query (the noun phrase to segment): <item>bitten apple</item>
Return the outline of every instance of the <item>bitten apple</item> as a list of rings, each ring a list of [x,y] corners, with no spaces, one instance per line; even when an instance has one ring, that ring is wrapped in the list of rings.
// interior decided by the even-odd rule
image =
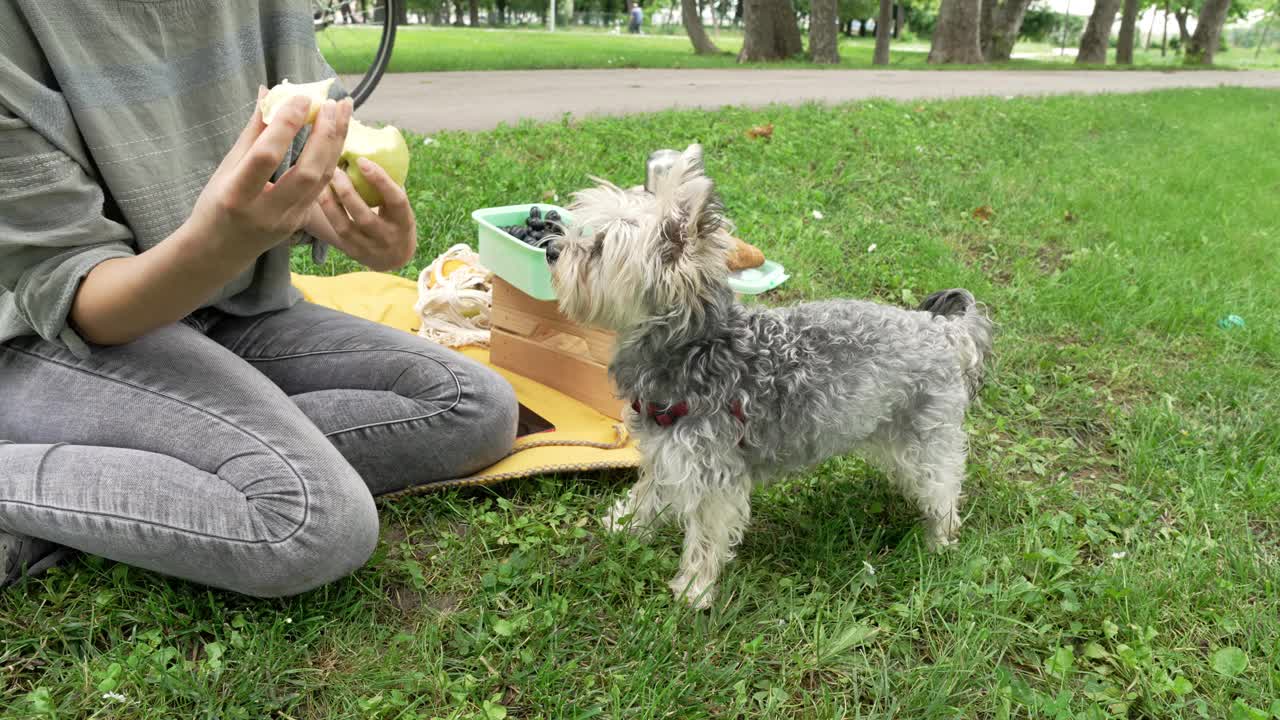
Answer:
[[[264,124],[270,124],[274,118],[277,111],[295,96],[300,95],[309,98],[311,103],[309,112],[304,124],[310,124],[314,122],[324,101],[328,99],[330,90],[334,82],[334,77],[319,82],[294,84],[286,80],[270,89],[268,93],[258,102]]]
[[[371,208],[382,204],[383,198],[377,189],[366,179],[357,162],[358,158],[364,158],[380,166],[395,183],[403,187],[407,176],[410,157],[408,146],[401,132],[393,126],[374,128],[352,119],[349,124],[347,135],[338,167],[346,172],[356,190]]]
[[[401,132],[393,126],[378,128],[371,127],[351,118],[338,167],[347,174],[358,193],[370,207],[380,206],[383,201],[381,194],[365,177],[357,162],[359,158],[365,158],[381,167],[396,184],[404,186],[409,164],[409,150]],[[270,89],[260,102],[263,121],[268,124],[274,119],[276,112],[292,98],[300,95],[310,99],[311,105],[305,124],[314,123],[321,106],[328,97],[335,79],[331,78],[320,82],[293,84],[286,80]]]

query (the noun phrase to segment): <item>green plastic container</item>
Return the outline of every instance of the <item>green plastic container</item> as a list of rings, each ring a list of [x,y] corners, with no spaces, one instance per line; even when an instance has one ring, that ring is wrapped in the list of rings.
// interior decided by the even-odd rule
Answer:
[[[539,300],[556,300],[545,256],[545,250],[529,246],[506,233],[499,227],[523,224],[532,207],[538,207],[544,215],[551,210],[558,212],[564,223],[572,223],[572,216],[568,211],[558,206],[541,203],[533,203],[475,210],[471,215],[478,227],[479,254],[481,263],[504,280],[528,295]],[[767,260],[762,267],[732,273],[729,277],[729,286],[739,295],[756,295],[775,289],[789,278],[783,267],[774,261]]]
[[[787,280],[789,276],[781,265],[771,260],[767,260],[761,267],[738,271],[731,273],[728,281],[731,288],[739,295],[755,295],[767,292],[777,287]]]
[[[481,263],[504,280],[533,298],[550,301],[556,298],[545,256],[545,250],[529,246],[506,233],[499,227],[524,224],[531,208],[538,207],[544,216],[548,211],[555,210],[560,216],[563,223],[572,222],[571,214],[564,209],[554,205],[538,203],[475,210],[471,216],[478,226],[478,251]]]

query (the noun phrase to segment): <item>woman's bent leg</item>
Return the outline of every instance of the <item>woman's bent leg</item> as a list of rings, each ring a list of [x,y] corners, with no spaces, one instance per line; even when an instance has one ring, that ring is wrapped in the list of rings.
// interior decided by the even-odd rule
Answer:
[[[288,397],[252,367],[190,327],[175,324],[125,346],[98,349],[85,360],[35,338],[22,338],[0,347],[0,438],[12,442],[0,445],[0,531],[37,537],[115,560],[205,584],[257,596],[293,595],[345,576],[363,564],[377,543],[377,517],[371,496],[360,477]]]
[[[362,475],[374,495],[465,476],[491,465],[509,453],[515,441],[519,405],[511,385],[495,371],[459,353],[396,329],[305,302],[291,309],[255,318],[222,317],[210,330],[210,336],[241,357],[279,386]]]

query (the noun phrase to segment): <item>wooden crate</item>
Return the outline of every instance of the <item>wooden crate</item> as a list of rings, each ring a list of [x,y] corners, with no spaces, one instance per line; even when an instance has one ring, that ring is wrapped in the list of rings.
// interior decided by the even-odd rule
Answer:
[[[561,314],[555,302],[534,299],[495,276],[493,283],[490,359],[494,365],[517,373],[561,392],[591,407],[607,417],[621,419],[624,403],[617,396],[607,372],[615,339],[614,333],[578,325]]]

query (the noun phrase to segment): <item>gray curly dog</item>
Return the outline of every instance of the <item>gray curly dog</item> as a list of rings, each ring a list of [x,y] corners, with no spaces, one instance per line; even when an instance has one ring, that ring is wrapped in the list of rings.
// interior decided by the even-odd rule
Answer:
[[[685,534],[679,573],[669,584],[676,595],[699,609],[710,606],[719,575],[749,526],[751,489],[839,454],[856,452],[889,474],[899,491],[919,506],[930,548],[953,544],[960,524],[958,512],[967,451],[963,417],[979,386],[992,346],[993,324],[968,290],[956,289],[934,293],[915,311],[850,299],[808,303],[782,308],[747,307],[738,302],[728,284],[727,259],[733,240],[711,180],[705,174],[699,145],[687,149],[651,193],[622,189],[605,181],[574,196],[574,222],[548,245],[547,256],[562,311],[574,321],[615,330],[618,338],[610,373],[618,389],[632,404],[626,420],[643,457],[638,482],[604,519],[609,529],[638,531],[661,521],[678,521]]]

